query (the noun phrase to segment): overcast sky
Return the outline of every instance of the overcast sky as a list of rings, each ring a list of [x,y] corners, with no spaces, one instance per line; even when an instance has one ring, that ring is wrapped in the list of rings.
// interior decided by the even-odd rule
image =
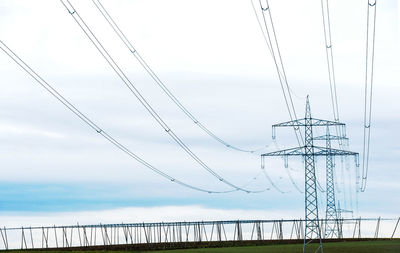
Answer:
[[[143,166],[110,144],[59,103],[4,54],[0,53],[0,144],[1,156],[0,210],[10,215],[67,211],[74,212],[89,210],[96,211],[126,207],[186,206],[194,205],[228,211],[235,209],[264,211],[268,213],[283,211],[297,217],[303,217],[304,197],[292,185],[280,159],[274,159],[267,163],[266,169],[277,186],[288,193],[279,193],[260,173],[260,156],[227,149],[200,130],[160,90],[116,36],[90,0],[76,1],[72,4],[137,88],[176,134],[202,159],[220,175],[238,185],[249,183],[250,190],[269,187],[268,191],[259,194],[233,193],[216,195],[196,192],[168,181]],[[207,127],[227,142],[245,148],[255,148],[271,144],[271,124],[289,120],[273,61],[261,34],[249,0],[228,1],[156,0],[102,0],[103,4],[137,50],[180,101]],[[80,29],[60,1],[42,0],[34,1],[0,0],[0,38],[51,85],[102,128],[145,160],[172,176],[199,187],[226,190],[230,189],[207,173],[186,154],[175,143],[144,109],[112,70]],[[400,204],[396,195],[399,191],[400,121],[400,79],[399,75],[400,13],[397,1],[378,1],[377,16],[371,158],[367,192],[359,194],[359,215],[395,216],[400,212]],[[309,93],[313,116],[332,120],[320,1],[271,0],[270,4],[285,68],[298,114],[304,116],[305,98]],[[362,152],[363,91],[367,5],[365,0],[330,1],[332,38],[341,122],[346,122],[351,151]],[[356,211],[355,167],[342,168],[338,159],[336,168],[342,207]],[[304,189],[304,170],[300,160],[293,159],[289,170],[296,184]],[[278,129],[277,141],[281,148],[297,145],[290,129]],[[317,173],[322,185],[325,180],[323,159],[317,161]],[[323,134],[324,128],[314,133]],[[272,145],[266,150],[275,150]]]

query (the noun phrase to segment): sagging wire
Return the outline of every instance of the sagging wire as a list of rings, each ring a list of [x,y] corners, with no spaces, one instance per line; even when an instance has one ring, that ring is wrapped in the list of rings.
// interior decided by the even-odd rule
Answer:
[[[292,184],[296,190],[300,193],[304,193],[296,183],[293,178],[289,170],[289,169],[292,170],[294,169],[289,165],[288,166],[287,160],[287,156],[286,158],[282,157],[281,157],[284,161],[285,165],[284,167],[289,178]],[[277,143],[275,138],[274,140],[273,138],[273,143],[275,147],[277,150],[281,150],[281,149]]]
[[[284,191],[279,187],[275,184],[268,174],[265,169],[265,157],[263,156],[261,156],[261,169],[264,175],[269,182],[272,186],[274,188],[279,192],[283,194],[288,193],[292,192],[290,191]]]
[[[264,29],[260,27],[269,49],[272,55],[278,76],[287,109],[291,120],[297,119],[297,117],[292,97],[292,91],[288,83],[283,62],[280,51],[279,46],[271,13],[271,9],[269,5],[268,0],[259,0],[259,4],[261,9],[262,16],[262,20],[265,28],[266,33],[265,35]],[[299,131],[299,127],[293,126],[296,138],[299,146],[304,146],[304,141],[301,132]],[[253,7],[257,19],[259,22],[257,11]],[[251,2],[254,7],[254,4],[251,0]]]
[[[352,186],[352,177],[350,169],[350,163],[348,158],[347,156],[343,159],[345,159],[345,166],[346,172],[348,175],[348,183],[349,191],[350,209],[352,211],[354,211],[353,202],[353,190],[354,190]]]
[[[269,146],[267,145],[259,148],[253,149],[246,149],[238,147],[227,142],[222,139],[215,134],[210,130],[195,117],[180,101],[168,88],[165,84],[148,64],[134,47],[130,41],[122,31],[120,28],[103,5],[100,0],[91,0],[97,9],[105,19],[112,29],[130,52],[136,59],[152,79],[159,87],[186,116],[196,125],[208,135],[218,142],[224,145],[226,147],[238,151],[250,153],[255,153],[265,149]]]
[[[216,172],[212,169],[193,152],[174,132],[158,114],[146,100],[111,56],[84,21],[77,11],[70,2],[69,0],[60,0],[63,5],[74,20],[110,66],[129,90],[138,100],[140,103],[152,117],[160,126],[182,149],[197,163],[205,170],[209,173],[215,177],[221,182],[237,190],[242,191],[249,193],[253,193],[265,191],[264,189],[255,191],[244,189],[239,186],[232,183],[221,176]]]
[[[341,169],[341,179],[342,191],[343,195],[344,209],[347,210],[347,197],[346,180],[344,168],[344,159],[341,155],[340,159]]]
[[[274,62],[278,75],[279,80],[285,101],[286,106],[291,120],[297,119],[296,113],[292,97],[292,93],[294,94],[288,83],[283,62],[281,55],[277,38],[271,13],[271,9],[268,0],[259,0],[260,8],[261,8],[264,27],[262,26],[254,4],[253,0],[251,0],[252,7],[256,18],[262,33],[264,39],[273,58]],[[299,131],[299,127],[293,126],[298,145],[303,147],[304,143],[301,132]],[[317,186],[322,192],[326,192],[325,191],[317,179]],[[302,192],[292,179],[291,178],[292,183],[298,191]],[[288,174],[291,179],[290,172]],[[270,38],[272,34],[273,39]]]
[[[331,100],[334,119],[335,122],[339,122],[340,118],[339,115],[339,111],[337,95],[336,81],[334,63],[333,51],[331,31],[330,16],[330,12],[329,7],[328,0],[321,0],[322,18],[323,22],[323,26],[325,45],[325,49],[327,62],[329,81]],[[336,134],[339,136],[343,136],[343,134],[340,127],[335,126]],[[342,140],[338,139],[339,144],[342,149]]]
[[[0,47],[5,54],[7,55],[18,65],[30,76],[43,88],[55,98],[76,116],[84,123],[120,150],[143,165],[156,173],[172,182],[191,189],[194,190],[209,193],[226,193],[238,191],[237,189],[225,191],[218,191],[210,190],[194,186],[177,179],[160,170],[143,159],[134,153],[132,151],[117,140],[100,127],[83,113],[74,105],[71,103],[62,95],[51,85],[47,82],[17,55],[4,43],[0,39]]]
[[[361,176],[361,180],[360,191],[364,192],[366,188],[368,173],[369,164],[370,146],[371,126],[372,108],[373,86],[374,64],[375,31],[376,23],[376,6],[377,0],[368,0],[367,15],[367,27],[366,50],[365,77],[364,100],[364,105],[363,146],[362,169]]]

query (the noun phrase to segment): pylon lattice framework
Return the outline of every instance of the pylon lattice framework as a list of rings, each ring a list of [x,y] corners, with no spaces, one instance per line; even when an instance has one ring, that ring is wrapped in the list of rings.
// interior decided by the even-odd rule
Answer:
[[[325,217],[324,238],[342,238],[342,232],[341,227],[339,223],[339,217],[337,212],[336,203],[334,184],[335,184],[334,174],[334,170],[335,164],[332,156],[329,151],[326,157],[326,204]],[[343,140],[348,141],[348,137],[331,135],[328,127],[326,127],[326,135],[319,136],[312,139],[315,140],[325,140],[327,149],[331,150],[331,140],[336,140],[340,141]]]
[[[275,139],[275,128],[278,127],[296,127],[294,128],[304,127],[304,132],[305,144],[304,146],[267,153],[261,155],[262,168],[265,163],[265,157],[280,156],[286,161],[289,156],[300,156],[304,157],[305,177],[305,227],[303,252],[308,252],[311,250],[310,243],[318,240],[319,244],[315,251],[316,252],[323,252],[321,232],[320,225],[318,221],[318,204],[315,169],[315,156],[323,156],[331,158],[337,156],[346,156],[351,155],[355,157],[356,164],[358,164],[358,153],[339,149],[335,149],[328,147],[324,147],[314,146],[313,141],[313,127],[322,127],[336,126],[343,127],[346,125],[339,122],[312,118],[308,96],[307,97],[305,118],[272,125],[273,139]]]

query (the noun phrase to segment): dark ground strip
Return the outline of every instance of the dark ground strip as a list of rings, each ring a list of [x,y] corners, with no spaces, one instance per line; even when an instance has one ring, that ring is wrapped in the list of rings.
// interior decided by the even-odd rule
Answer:
[[[106,250],[115,251],[123,251],[127,250],[134,251],[143,251],[166,250],[184,249],[205,248],[239,247],[248,246],[280,245],[285,244],[302,244],[303,240],[294,239],[296,240],[254,240],[232,241],[222,241],[200,242],[182,242],[160,243],[151,243],[131,244],[109,245],[103,245],[79,247],[42,248],[22,250],[6,250],[9,251],[75,251],[102,251]],[[383,241],[400,241],[399,239],[381,238],[377,239],[371,238],[363,238],[359,239],[355,238],[350,238],[346,239],[324,239],[323,243],[336,242],[350,242]]]

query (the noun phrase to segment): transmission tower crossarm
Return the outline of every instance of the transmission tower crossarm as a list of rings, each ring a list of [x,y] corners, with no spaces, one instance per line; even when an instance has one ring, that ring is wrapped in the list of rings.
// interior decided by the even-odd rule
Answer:
[[[273,128],[278,127],[292,127],[305,126],[305,119],[296,119],[298,120],[294,120],[280,123],[272,125]]]
[[[333,121],[320,119],[313,118],[311,119],[312,121],[312,125],[315,126],[345,126],[345,124],[337,121]]]
[[[261,154],[262,157],[269,156],[303,156],[305,153],[305,148],[303,145],[302,147],[298,147],[294,148],[286,149],[272,152]]]
[[[323,135],[321,136],[313,137],[313,140],[348,140],[348,138],[347,137],[332,135]]]
[[[329,148],[317,146],[314,146],[314,155],[317,156],[325,156],[329,154],[329,155],[334,156],[345,156],[352,155],[356,157],[357,159],[355,160],[359,161],[358,160],[359,153],[340,149]]]
[[[357,162],[358,160],[358,153],[344,150],[329,148],[317,146],[313,146],[314,150],[314,156],[325,156],[329,154],[329,155],[334,156],[342,156],[353,155],[357,157]],[[261,154],[261,156],[289,156],[287,155],[294,156],[304,156],[305,154],[305,146],[301,147],[299,147],[281,150],[276,151],[267,153]]]
[[[345,124],[340,122],[334,121],[325,120],[313,118],[309,119],[307,119],[307,120],[311,120],[311,125],[314,126],[345,126]],[[305,118],[301,119],[299,119],[291,121],[279,123],[272,126],[273,128],[278,127],[302,127],[306,126],[306,120]],[[308,121],[307,124],[309,123]]]

